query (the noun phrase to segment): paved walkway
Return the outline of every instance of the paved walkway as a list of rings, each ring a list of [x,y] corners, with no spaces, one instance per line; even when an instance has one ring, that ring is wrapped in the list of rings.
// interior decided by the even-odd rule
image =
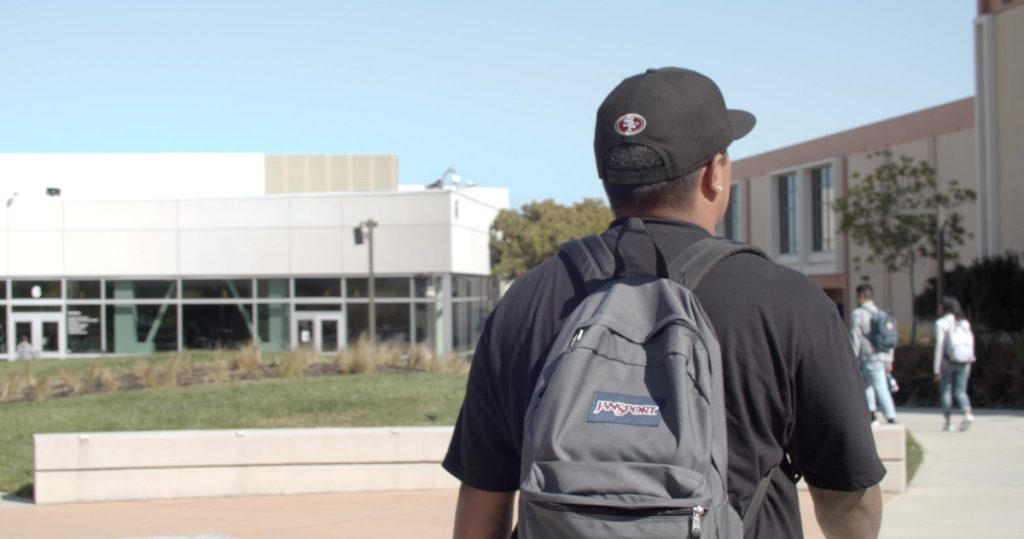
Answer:
[[[394,539],[407,537],[450,538],[456,492],[442,491],[355,493],[312,495],[198,499],[36,506],[7,498],[0,502],[0,538],[49,538],[108,539],[184,537],[210,539],[329,538],[348,537]],[[899,410],[899,417],[925,449],[925,461],[906,494],[887,501],[881,537],[903,539],[965,536],[995,538],[1024,536],[1014,510],[1024,496],[1024,467],[1017,460],[1024,447],[1024,412],[981,412],[971,430],[965,433],[940,431],[941,417],[935,410]],[[807,539],[821,538],[804,491],[801,498]]]
[[[982,411],[976,414],[976,420],[968,432],[945,432],[941,430],[942,416],[937,409],[897,410],[898,417],[924,449],[924,462],[906,493],[886,504],[881,537],[905,539],[945,537],[1024,538],[1020,509],[1024,494],[1024,465],[1020,462],[1024,449],[1024,411]],[[954,425],[958,425],[960,417],[955,415]]]

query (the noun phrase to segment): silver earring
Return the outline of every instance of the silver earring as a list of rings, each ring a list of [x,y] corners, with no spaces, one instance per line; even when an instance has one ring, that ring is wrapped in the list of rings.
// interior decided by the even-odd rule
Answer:
[[[721,185],[716,185],[716,190],[721,193],[722,192],[724,191],[724,187]]]

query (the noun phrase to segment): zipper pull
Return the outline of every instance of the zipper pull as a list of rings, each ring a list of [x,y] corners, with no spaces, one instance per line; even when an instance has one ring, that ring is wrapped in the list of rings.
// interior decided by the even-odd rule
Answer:
[[[576,333],[569,344],[569,348],[571,348],[578,342],[579,342],[587,328],[582,326]]]
[[[702,516],[705,514],[705,509],[701,506],[697,506],[692,509],[690,537],[690,539],[696,539],[700,538],[702,534],[701,521]]]

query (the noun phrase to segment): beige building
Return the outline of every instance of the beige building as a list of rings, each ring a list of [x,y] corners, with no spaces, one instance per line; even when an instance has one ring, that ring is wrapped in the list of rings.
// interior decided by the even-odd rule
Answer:
[[[941,182],[955,180],[978,193],[977,201],[959,207],[971,237],[958,251],[961,262],[1010,251],[1024,252],[1024,212],[1015,209],[1024,207],[1024,152],[1020,151],[1024,135],[1024,54],[1024,8],[1024,0],[979,1],[979,15],[976,21],[976,50],[977,96],[971,97],[736,161],[734,165],[734,197],[722,234],[760,246],[780,262],[802,271],[820,285],[846,315],[854,302],[854,288],[863,280],[873,283],[879,303],[892,308],[899,319],[909,322],[911,312],[910,275],[906,272],[890,274],[880,267],[853,264],[865,252],[836,231],[838,223],[830,204],[855,181],[871,172],[879,162],[868,157],[880,149],[932,163]],[[915,293],[921,292],[928,277],[937,275],[936,263],[924,260],[915,267]]]

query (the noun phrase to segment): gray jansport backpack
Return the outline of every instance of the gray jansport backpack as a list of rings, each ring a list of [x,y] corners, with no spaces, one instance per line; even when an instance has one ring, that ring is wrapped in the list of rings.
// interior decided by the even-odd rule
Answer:
[[[522,459],[518,532],[524,539],[585,537],[646,538],[742,538],[744,522],[728,502],[726,427],[721,355],[715,333],[691,288],[720,260],[737,252],[760,252],[750,246],[716,238],[701,239],[667,265],[655,245],[660,277],[638,275],[622,277],[624,260],[596,235],[566,244],[563,249],[584,280],[588,295],[566,320],[547,358],[526,413]],[[746,514],[754,515],[767,489],[770,472],[762,480]],[[630,219],[623,225],[618,242],[629,232],[638,232],[650,239],[640,219]]]

